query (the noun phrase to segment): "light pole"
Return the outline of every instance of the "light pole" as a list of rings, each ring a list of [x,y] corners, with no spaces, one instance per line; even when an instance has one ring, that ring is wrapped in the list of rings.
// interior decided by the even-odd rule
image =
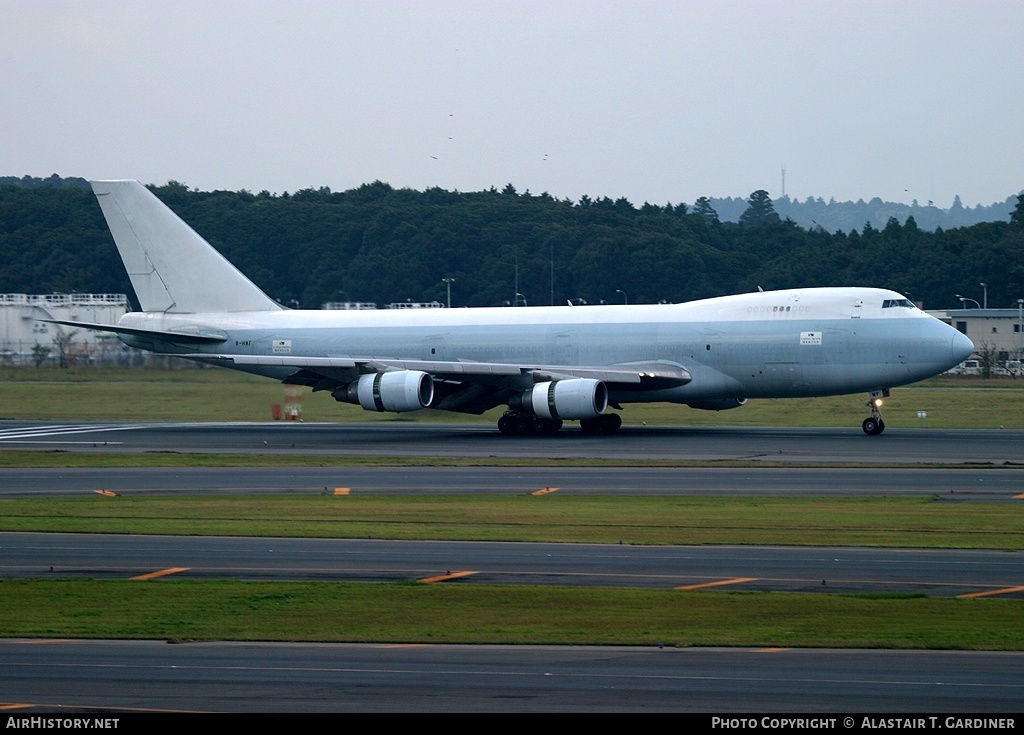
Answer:
[[[958,294],[956,296],[961,302],[965,309],[966,307],[966,302],[970,301],[974,303],[976,308],[981,308],[981,306],[977,300],[972,299],[968,297],[964,297]]]
[[[622,294],[624,299],[624,304],[628,304],[628,298],[626,292],[620,289],[616,289],[616,292]]]
[[[451,277],[446,277],[441,280],[446,283],[447,289],[447,308],[451,309],[451,284],[456,280]]]
[[[982,282],[982,283],[978,284],[983,287],[983,308],[987,309],[987,284]]]

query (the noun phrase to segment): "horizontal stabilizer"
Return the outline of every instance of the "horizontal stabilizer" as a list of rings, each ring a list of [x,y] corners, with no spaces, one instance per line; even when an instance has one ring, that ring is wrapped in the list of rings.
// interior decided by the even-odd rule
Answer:
[[[225,342],[228,335],[214,331],[201,331],[177,332],[124,327],[117,325],[84,322],[43,319],[38,319],[40,321],[95,331],[111,332],[116,334],[155,339],[180,344],[213,344]]]

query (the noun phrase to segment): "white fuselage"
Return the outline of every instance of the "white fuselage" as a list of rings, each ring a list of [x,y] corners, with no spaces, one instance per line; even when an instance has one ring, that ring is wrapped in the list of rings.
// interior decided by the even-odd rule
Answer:
[[[209,362],[218,363],[218,355],[274,355],[317,358],[389,358],[428,361],[510,363],[526,366],[612,366],[634,363],[663,363],[683,367],[693,379],[686,384],[656,390],[611,392],[611,400],[621,402],[800,397],[879,390],[918,381],[949,369],[970,355],[974,345],[958,331],[909,305],[899,293],[875,288],[817,288],[743,294],[679,304],[657,305],[405,310],[385,311],[257,311],[180,314],[154,312],[126,314],[119,325],[145,330],[215,333],[226,338],[221,344],[201,347],[125,337],[127,344],[174,354],[209,355]],[[283,380],[293,369],[288,367],[253,366],[238,368]]]

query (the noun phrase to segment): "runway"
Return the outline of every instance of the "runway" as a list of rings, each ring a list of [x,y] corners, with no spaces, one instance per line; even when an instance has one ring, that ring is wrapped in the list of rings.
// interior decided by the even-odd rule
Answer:
[[[594,437],[571,431],[557,437],[506,438],[486,427],[409,424],[155,424],[0,422],[0,448],[99,453],[221,452],[231,454],[298,455],[309,459],[302,467],[0,469],[0,498],[85,493],[103,489],[123,493],[313,493],[348,487],[353,493],[526,493],[553,487],[562,493],[611,494],[828,496],[939,496],[945,501],[1013,502],[1024,489],[1024,432],[909,431],[873,437],[845,430],[773,429],[639,429],[611,437]],[[443,458],[522,459],[524,466],[506,467],[385,466],[323,467],[325,457],[424,457]],[[657,466],[671,461],[728,463],[720,467]],[[618,461],[636,466],[584,466],[591,459]]]
[[[564,430],[555,436],[505,437],[489,426],[425,424],[397,421],[352,424],[256,423],[139,423],[87,422],[73,423],[4,421],[0,423],[0,448],[100,452],[201,452],[363,457],[439,457],[528,459],[535,460],[586,459],[671,462],[742,462],[747,464],[940,465],[1024,465],[1024,431],[892,429],[880,436],[867,436],[859,429],[696,427],[626,427],[615,435],[587,435],[577,430]]]
[[[3,721],[48,713],[130,717],[135,712],[575,712],[818,713],[817,717],[838,719],[832,729],[852,729],[843,719],[855,713],[916,713],[917,718],[929,714],[1019,712],[1024,690],[1020,672],[1024,657],[1019,653],[805,649],[762,649],[508,646],[291,644],[287,643],[188,643],[173,645],[157,641],[30,641],[0,640]],[[860,730],[863,716],[852,721]]]
[[[961,468],[956,470],[891,468],[677,467],[566,467],[552,461],[551,466],[523,467],[343,467],[81,468],[0,468],[0,498],[60,496],[78,496],[104,489],[126,495],[249,494],[316,494],[342,487],[354,494],[523,494],[555,488],[559,494],[613,495],[847,497],[879,496],[902,497],[939,497],[945,502],[1014,502],[1024,487],[1024,468]]]
[[[0,533],[0,574],[5,578],[48,578],[138,579],[172,570],[173,579],[229,579],[253,581],[400,582],[435,580],[444,584],[542,585],[792,592],[827,594],[873,593],[914,593],[940,597],[973,596],[1024,599],[1024,560],[1019,552],[972,550],[741,546],[638,546],[624,545],[419,541],[394,541],[382,539],[314,539],[194,537],[119,535]]]
[[[221,711],[442,711],[1013,712],[1020,709],[1024,653],[854,651],[413,646],[348,646],[299,644],[0,641],[2,704],[24,705],[24,713],[85,711],[89,707]],[[310,461],[301,468],[0,469],[0,498],[76,495],[107,488],[125,494],[256,493],[312,493],[343,486],[355,493],[523,493],[550,486],[560,493],[746,495],[937,495],[945,502],[1015,502],[1024,488],[1024,432],[888,431],[881,437],[866,437],[858,430],[639,427],[603,438],[568,431],[557,437],[505,438],[489,427],[406,424],[157,424],[0,422],[0,448],[97,452],[210,452],[301,455]],[[0,572],[5,578],[56,577],[132,578],[176,566],[180,577],[335,581],[410,581],[457,571],[472,572],[444,584],[541,584],[814,592],[920,592],[932,596],[991,595],[1010,601],[1022,598],[1020,552],[766,547],[635,547],[624,545],[442,543],[359,540],[227,539],[0,533]],[[524,467],[321,467],[321,458],[334,456],[511,458],[529,461]],[[647,463],[724,461],[743,467],[659,467]],[[612,459],[637,467],[575,467],[567,460]]]

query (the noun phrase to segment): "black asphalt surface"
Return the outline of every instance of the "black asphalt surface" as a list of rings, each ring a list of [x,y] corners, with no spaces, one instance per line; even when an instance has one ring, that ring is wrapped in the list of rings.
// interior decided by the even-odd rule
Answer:
[[[523,494],[554,487],[562,494],[615,495],[674,495],[827,497],[846,496],[938,496],[945,502],[1021,502],[1015,497],[1024,492],[1024,467],[933,469],[883,468],[773,468],[561,467],[556,460],[544,467],[323,467],[311,460],[310,466],[290,468],[262,467],[214,468],[120,468],[0,469],[0,497],[71,496],[102,490],[138,495],[239,494],[310,494],[344,488],[355,494]]]
[[[954,713],[1019,712],[1024,696],[1024,654],[959,652],[459,646],[358,646],[270,643],[194,643],[0,640],[0,706],[16,717],[43,713],[164,711],[249,712],[537,712],[653,711],[695,712]],[[568,431],[557,437],[507,439],[488,428],[401,424],[333,425],[287,424],[222,425],[0,422],[0,447],[99,452],[206,451],[309,454],[310,466],[296,469],[0,470],[0,497],[73,495],[106,488],[125,493],[317,492],[342,486],[354,492],[520,493],[557,485],[559,493],[871,495],[937,494],[944,502],[1021,502],[1024,432],[892,431],[870,438],[856,430],[635,428],[613,437],[591,437]],[[718,588],[816,592],[909,591],[941,596],[998,592],[999,599],[1020,599],[1024,576],[1020,553],[827,548],[727,547],[650,548],[621,545],[475,544],[416,542],[177,538],[122,535],[0,534],[0,572],[5,578],[62,577],[128,578],[179,566],[183,578],[410,580],[459,571],[474,572],[444,584],[579,584],[668,588],[715,584]],[[550,467],[474,468],[320,468],[317,455],[515,457],[550,461]],[[723,468],[559,468],[559,459],[598,456],[623,460],[743,460],[783,467]],[[813,468],[837,462],[895,467]]]
[[[6,578],[74,578],[127,579],[178,568],[174,578],[297,581],[374,582],[417,581],[450,574],[462,575],[444,584],[495,584],[628,587],[667,589],[705,586],[744,591],[763,590],[828,594],[864,592],[919,593],[942,597],[995,592],[1002,599],[1024,599],[1024,558],[1022,552],[822,547],[716,546],[632,546],[628,544],[563,544],[412,541],[373,539],[321,539],[140,536],[127,533],[118,535],[0,533],[0,575]]]
[[[494,457],[539,459],[590,458],[622,460],[697,461],[734,461],[772,463],[834,463],[912,465],[926,463],[945,465],[976,463],[989,465],[1024,464],[1024,431],[974,430],[887,429],[882,436],[867,436],[857,429],[700,427],[625,427],[615,435],[586,435],[576,429],[567,429],[554,436],[505,437],[487,425],[439,425],[396,421],[352,424],[256,423],[219,424],[82,422],[78,423],[0,421],[0,448],[45,449],[98,452],[144,452],[151,451],[265,453],[375,457]]]
[[[106,718],[130,716],[139,711],[176,712],[681,712],[710,713],[690,724],[736,713],[809,713],[838,721],[815,729],[844,731],[864,724],[864,713],[913,713],[914,717],[933,715],[946,728],[948,713],[1016,713],[1024,700],[1023,655],[1018,653],[854,650],[589,647],[292,644],[282,643],[168,643],[140,641],[6,641],[0,641],[0,702],[17,704],[0,712],[0,721],[55,713],[62,718],[79,713]],[[791,730],[759,719],[757,729]]]

